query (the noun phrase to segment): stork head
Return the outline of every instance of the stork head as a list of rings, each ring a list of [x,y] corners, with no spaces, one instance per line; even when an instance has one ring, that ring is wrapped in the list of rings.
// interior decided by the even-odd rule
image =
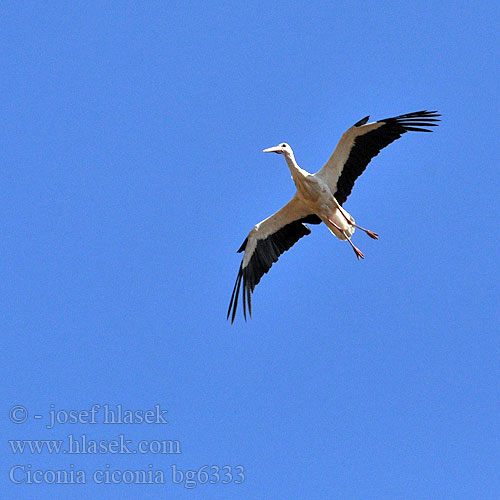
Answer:
[[[277,146],[269,148],[263,150],[263,152],[268,153],[274,153],[281,154],[285,156],[292,156],[293,152],[290,146],[286,143],[282,143]]]

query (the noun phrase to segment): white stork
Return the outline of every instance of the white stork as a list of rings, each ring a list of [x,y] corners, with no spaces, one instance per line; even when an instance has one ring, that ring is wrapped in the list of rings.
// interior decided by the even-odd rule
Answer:
[[[297,164],[291,147],[285,143],[263,150],[283,155],[291,172],[297,191],[291,200],[277,212],[259,223],[252,229],[238,251],[244,253],[230,301],[227,318],[232,314],[230,323],[234,323],[240,288],[242,282],[243,312],[246,321],[247,309],[251,317],[251,295],[261,278],[278,258],[301,238],[311,232],[306,223],[317,224],[324,223],[335,236],[341,240],[347,240],[353,249],[358,259],[364,258],[363,253],[351,242],[351,237],[357,227],[374,239],[378,239],[378,235],[357,225],[354,219],[342,206],[351,192],[356,179],[361,175],[372,158],[378,155],[382,149],[409,131],[432,132],[424,127],[437,126],[439,114],[435,111],[424,110],[368,123],[369,115],[356,123],[343,134],[334,152],[322,168],[315,174],[310,174]]]

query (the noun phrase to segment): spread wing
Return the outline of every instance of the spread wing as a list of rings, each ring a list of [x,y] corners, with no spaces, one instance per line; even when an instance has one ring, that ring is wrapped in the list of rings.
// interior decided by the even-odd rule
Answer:
[[[315,224],[321,223],[321,219],[310,211],[295,195],[290,202],[273,215],[257,224],[252,230],[237,252],[245,252],[238,273],[228,309],[227,318],[231,315],[231,324],[235,318],[240,290],[242,284],[243,313],[246,321],[247,306],[251,317],[251,294],[263,275],[268,272],[274,262],[278,260],[279,256],[290,248],[301,238],[311,232],[304,222]]]
[[[331,157],[316,175],[326,181],[338,202],[341,206],[350,194],[357,178],[361,175],[372,158],[378,155],[380,151],[408,131],[425,132],[432,132],[427,127],[437,126],[439,114],[435,111],[428,111],[424,110],[381,120],[376,122],[367,123],[369,116],[365,117],[350,128],[344,133]]]

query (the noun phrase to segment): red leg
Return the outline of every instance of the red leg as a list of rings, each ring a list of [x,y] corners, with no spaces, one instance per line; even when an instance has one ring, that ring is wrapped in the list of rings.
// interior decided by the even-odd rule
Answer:
[[[378,239],[379,235],[376,233],[366,229],[356,224],[349,219],[340,205],[339,204],[339,209],[342,214],[347,222],[351,225],[363,231],[370,237],[373,239]]]
[[[364,259],[364,255],[359,248],[358,248],[352,243],[351,239],[346,232],[342,229],[330,219],[327,220],[337,229],[337,230],[343,234],[353,249],[358,259]]]

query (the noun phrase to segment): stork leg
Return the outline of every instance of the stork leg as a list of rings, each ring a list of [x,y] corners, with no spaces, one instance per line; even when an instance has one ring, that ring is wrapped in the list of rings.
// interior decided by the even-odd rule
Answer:
[[[349,235],[342,229],[330,219],[327,220],[339,231],[339,232],[343,234],[353,249],[358,259],[364,259],[364,255],[359,248],[358,248],[353,244]]]
[[[340,211],[348,223],[349,224],[363,231],[370,237],[377,240],[379,236],[378,234],[372,231],[366,229],[356,224],[348,218],[344,211],[340,205],[338,205],[338,207]]]

